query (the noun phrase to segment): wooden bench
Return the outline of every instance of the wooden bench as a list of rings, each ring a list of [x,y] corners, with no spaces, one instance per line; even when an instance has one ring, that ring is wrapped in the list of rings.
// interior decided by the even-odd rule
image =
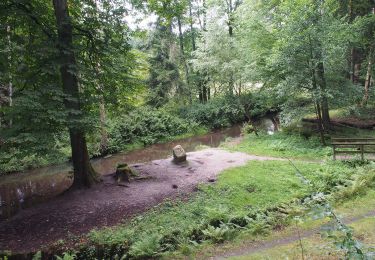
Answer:
[[[332,143],[331,143],[333,150],[333,160],[336,160],[336,155],[339,154],[360,154],[361,156],[361,160],[364,160],[364,154],[368,153],[372,153],[375,154],[375,142],[375,138],[332,138]],[[336,150],[341,148],[347,149],[351,149],[349,150]],[[373,146],[374,150],[367,150],[367,148],[372,148]]]

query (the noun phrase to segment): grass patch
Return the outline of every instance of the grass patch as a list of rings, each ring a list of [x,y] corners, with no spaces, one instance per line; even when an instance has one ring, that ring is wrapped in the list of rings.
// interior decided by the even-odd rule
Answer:
[[[332,154],[331,148],[322,146],[318,138],[314,137],[306,138],[302,136],[287,134],[282,132],[278,132],[273,135],[260,134],[259,136],[252,134],[245,135],[243,142],[229,149],[256,155],[264,156],[283,157],[299,159],[308,159],[312,160],[323,159]]]

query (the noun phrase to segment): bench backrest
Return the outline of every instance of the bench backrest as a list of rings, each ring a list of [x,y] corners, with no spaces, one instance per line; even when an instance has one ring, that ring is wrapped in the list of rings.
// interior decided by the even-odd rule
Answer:
[[[335,144],[345,144],[349,143],[353,144],[357,143],[364,144],[375,144],[375,138],[332,138],[332,143]]]

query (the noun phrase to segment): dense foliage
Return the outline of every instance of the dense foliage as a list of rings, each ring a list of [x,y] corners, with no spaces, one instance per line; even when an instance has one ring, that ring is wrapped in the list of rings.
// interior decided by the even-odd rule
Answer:
[[[181,136],[187,133],[193,134],[199,132],[199,126],[193,121],[185,120],[162,111],[158,111],[147,107],[143,108],[137,109],[128,114],[116,119],[110,127],[109,134],[109,150],[112,152],[116,152],[120,151],[127,145],[139,142],[144,145],[147,145],[169,139],[168,138]]]

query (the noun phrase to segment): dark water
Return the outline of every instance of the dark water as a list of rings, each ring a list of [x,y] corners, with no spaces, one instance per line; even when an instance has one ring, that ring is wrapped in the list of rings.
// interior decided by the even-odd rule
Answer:
[[[60,194],[70,187],[72,180],[70,177],[72,169],[69,163],[60,165],[41,168],[0,177],[0,220],[8,218],[23,209],[47,200]],[[194,151],[198,146],[203,145],[213,147],[217,147],[228,137],[238,137],[241,132],[240,126],[233,126],[233,127],[201,136],[197,136],[161,144],[155,144],[145,148],[125,153],[115,154],[105,158],[101,158],[93,160],[93,166],[97,171],[103,175],[112,173],[115,171],[117,164],[125,162],[131,164],[144,162],[166,158],[171,155],[171,150],[175,145],[180,144],[187,152]]]

